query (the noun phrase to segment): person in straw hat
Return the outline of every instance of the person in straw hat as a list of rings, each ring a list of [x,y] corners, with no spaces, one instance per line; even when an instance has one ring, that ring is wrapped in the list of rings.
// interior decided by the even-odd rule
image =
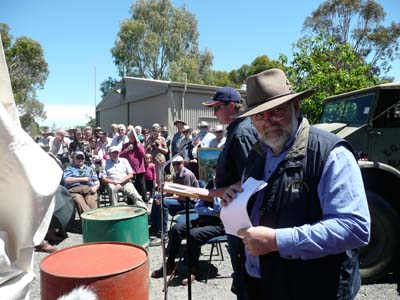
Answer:
[[[350,144],[336,136],[313,127],[300,113],[300,101],[312,95],[314,90],[294,92],[284,72],[279,69],[270,69],[249,77],[246,81],[248,108],[236,117],[250,116],[259,136],[259,140],[248,156],[243,177],[243,183],[251,177],[268,182],[267,186],[250,197],[247,209],[252,227],[239,229],[237,235],[241,237],[244,245],[243,262],[245,271],[243,277],[249,299],[354,299],[360,287],[360,279],[358,267],[358,248],[367,244],[370,236],[370,216],[360,171]],[[235,184],[226,189],[221,203],[226,206],[234,201],[236,193],[242,191],[241,184]]]

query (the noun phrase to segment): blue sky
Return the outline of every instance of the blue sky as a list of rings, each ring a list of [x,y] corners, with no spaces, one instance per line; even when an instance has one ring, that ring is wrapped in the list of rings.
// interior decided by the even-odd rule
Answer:
[[[71,0],[67,1],[51,0],[0,0],[0,21],[9,24],[13,38],[25,35],[39,42],[44,50],[45,58],[49,66],[50,74],[43,90],[38,93],[39,100],[44,103],[48,118],[41,125],[54,125],[66,127],[87,123],[87,115],[94,116],[95,98],[95,72],[96,74],[96,103],[100,102],[99,84],[110,76],[118,79],[117,72],[110,51],[114,44],[119,28],[120,22],[130,16],[129,10],[133,0]],[[254,0],[172,0],[176,6],[186,5],[190,11],[197,16],[198,24],[200,50],[210,49],[214,56],[213,69],[229,71],[238,68],[242,65],[251,63],[257,56],[266,55],[272,59],[277,59],[280,52],[290,56],[293,43],[302,35],[301,28],[305,19],[323,0],[284,0],[280,1]],[[387,14],[387,21],[400,21],[400,2],[396,0],[382,0],[382,4]],[[400,81],[400,63],[396,60],[389,75]]]

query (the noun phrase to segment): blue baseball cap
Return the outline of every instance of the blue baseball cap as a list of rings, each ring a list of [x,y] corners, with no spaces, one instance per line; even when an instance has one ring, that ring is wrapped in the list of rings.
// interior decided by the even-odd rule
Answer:
[[[240,103],[241,101],[241,95],[235,88],[227,86],[217,89],[212,99],[206,101],[202,103],[202,105],[207,107],[211,107],[215,105],[219,102],[235,102]]]
[[[76,159],[79,155],[80,156],[84,158],[85,156],[83,152],[81,151],[75,151],[73,154],[73,155]]]

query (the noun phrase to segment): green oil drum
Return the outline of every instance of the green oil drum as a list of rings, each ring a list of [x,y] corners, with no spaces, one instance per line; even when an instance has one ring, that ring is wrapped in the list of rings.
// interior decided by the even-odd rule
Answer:
[[[91,210],[81,214],[83,243],[108,241],[123,242],[127,242],[147,248],[149,244],[148,221],[147,211],[143,208],[134,206],[110,206]]]

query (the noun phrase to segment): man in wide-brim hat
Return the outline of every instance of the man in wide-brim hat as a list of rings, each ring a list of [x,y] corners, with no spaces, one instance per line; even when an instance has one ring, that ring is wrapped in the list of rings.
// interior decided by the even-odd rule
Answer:
[[[178,155],[180,144],[181,142],[184,137],[183,130],[184,126],[187,126],[187,123],[182,120],[178,120],[180,119],[174,121],[174,125],[176,126],[177,130],[177,132],[173,135],[171,143],[171,152],[172,156],[170,157],[174,157],[177,153]]]
[[[250,197],[247,209],[253,227],[239,229],[237,233],[242,239],[244,246],[244,272],[242,276],[250,299],[354,299],[360,287],[360,279],[358,267],[358,247],[368,244],[370,233],[370,217],[360,170],[349,143],[332,134],[310,126],[307,119],[300,115],[299,101],[314,94],[312,90],[295,93],[284,73],[281,69],[271,69],[249,77],[246,81],[248,108],[237,117],[250,116],[259,136],[259,142],[254,146],[247,159],[243,177],[243,183],[250,177],[268,182],[267,186]],[[242,191],[241,184],[229,186],[222,197],[225,206],[235,199],[236,193]]]

